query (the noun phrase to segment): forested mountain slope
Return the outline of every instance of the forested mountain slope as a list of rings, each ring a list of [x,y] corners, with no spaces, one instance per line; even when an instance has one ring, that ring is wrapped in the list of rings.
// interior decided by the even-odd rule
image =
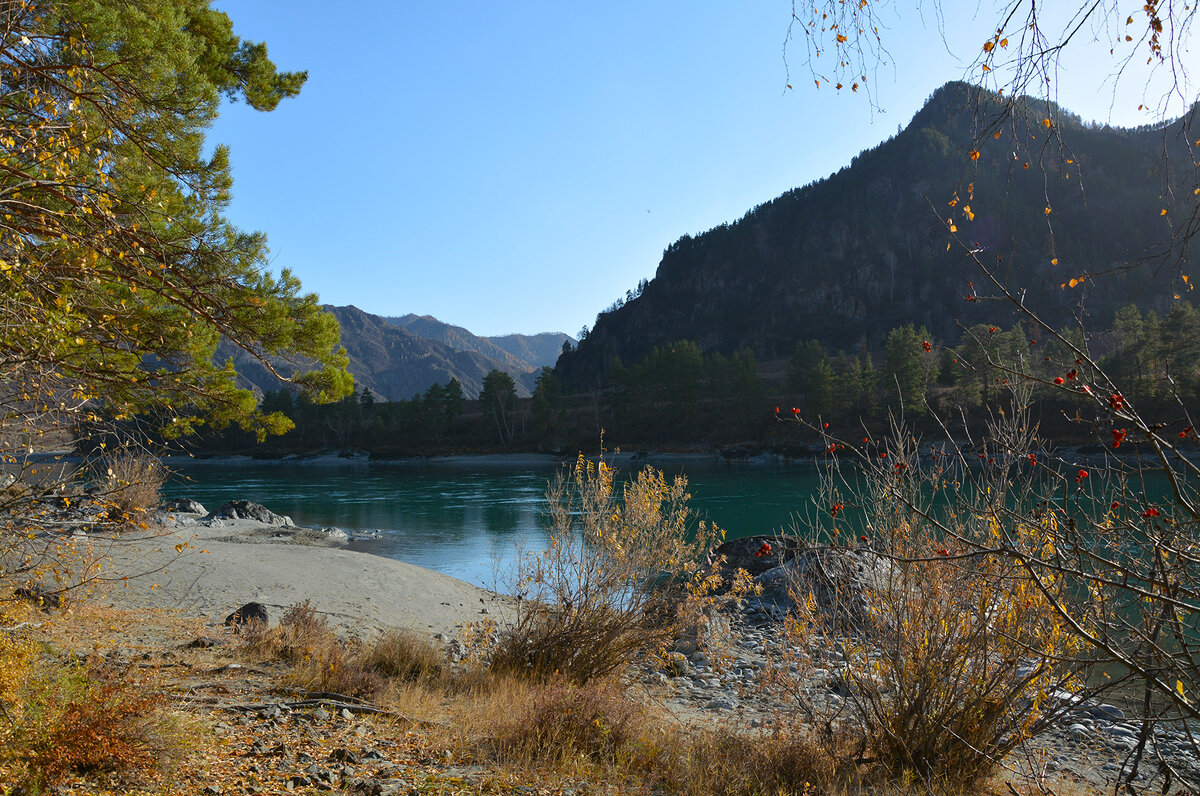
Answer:
[[[1175,200],[1164,187],[1163,156],[1185,173],[1193,162],[1184,122],[1132,130],[1085,124],[1063,109],[1030,100],[994,130],[988,126],[1000,109],[996,96],[958,82],[940,88],[902,131],[825,180],[790,191],[749,211],[743,218],[694,237],[684,236],[667,248],[654,277],[636,297],[601,314],[587,338],[558,361],[557,374],[574,387],[593,388],[615,361],[638,362],[650,349],[683,339],[696,341],[703,351],[752,350],[760,360],[790,356],[799,340],[816,339],[832,350],[879,350],[889,330],[904,324],[924,325],[938,341],[957,342],[962,328],[982,321],[1008,323],[1012,310],[992,302],[967,300],[974,282],[982,294],[981,273],[951,240],[944,222],[952,218],[960,237],[1011,286],[1025,290],[1026,302],[1056,327],[1069,323],[1083,300],[1089,324],[1108,325],[1116,309],[1132,301],[1163,312],[1174,291],[1186,290],[1172,259],[1144,260],[1152,246],[1168,238],[1172,217],[1190,211],[1191,191]],[[1102,279],[1063,289],[1072,277],[1116,270]]]

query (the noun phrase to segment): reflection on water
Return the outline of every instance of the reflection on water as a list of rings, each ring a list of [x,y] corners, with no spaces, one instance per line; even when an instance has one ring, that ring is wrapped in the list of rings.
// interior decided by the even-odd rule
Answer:
[[[487,587],[497,586],[493,571],[510,567],[518,549],[541,549],[547,541],[543,512],[547,482],[556,472],[552,464],[487,465],[442,463],[424,465],[377,463],[317,464],[244,464],[189,462],[171,464],[178,472],[163,491],[166,497],[192,497],[211,510],[231,499],[242,498],[261,503],[273,511],[292,516],[296,524],[379,532],[379,538],[351,542],[350,548],[407,561]],[[794,512],[802,511],[818,483],[813,465],[757,465],[687,463],[686,469],[693,508],[735,537],[767,532],[787,526]],[[678,464],[663,466],[669,476],[684,471]]]

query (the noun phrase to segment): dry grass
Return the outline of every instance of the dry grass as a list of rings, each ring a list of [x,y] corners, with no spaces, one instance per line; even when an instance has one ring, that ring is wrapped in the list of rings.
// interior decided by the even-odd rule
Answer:
[[[623,757],[627,757],[648,733],[650,722],[646,712],[629,698],[619,684],[604,680],[594,680],[582,686],[560,677],[506,692],[508,708],[491,717],[493,721],[485,745],[505,760],[529,763],[559,763],[577,757],[586,759],[595,764],[611,766]]]
[[[445,673],[444,658],[441,650],[415,633],[401,630],[389,630],[370,643],[343,641],[330,627],[327,620],[306,601],[288,608],[277,627],[270,628],[261,623],[248,623],[243,635],[242,651],[245,656],[257,660],[273,660],[290,664],[291,669],[286,678],[289,683],[309,691],[331,692],[359,697],[379,696],[397,682],[437,681]]]
[[[675,764],[664,773],[671,788],[689,796],[746,796],[783,793],[810,794],[844,792],[838,784],[838,774],[831,758],[805,734],[796,730],[782,730],[770,735],[751,735],[725,727],[694,734],[688,738],[686,748],[673,756]]]
[[[445,670],[445,655],[428,640],[411,631],[396,629],[390,629],[360,650],[357,659],[360,665],[389,679],[405,682],[425,682],[437,680]]]
[[[632,697],[626,684],[604,677],[581,684],[562,678],[532,681],[496,675],[485,688],[453,704],[451,725],[460,729],[457,744],[467,759],[516,771],[518,779],[585,779],[616,783],[620,792],[671,792],[691,796],[842,793],[831,758],[801,731],[790,729],[764,734],[725,727],[696,728],[663,717],[661,706]]]

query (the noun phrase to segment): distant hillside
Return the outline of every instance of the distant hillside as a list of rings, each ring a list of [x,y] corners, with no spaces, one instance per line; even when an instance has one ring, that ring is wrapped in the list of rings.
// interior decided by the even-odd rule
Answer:
[[[1139,260],[1155,245],[1169,238],[1169,221],[1192,214],[1196,202],[1191,190],[1166,198],[1161,163],[1165,153],[1184,172],[1191,163],[1184,123],[1134,130],[1086,125],[1062,109],[1031,101],[1019,107],[995,138],[986,126],[1000,108],[996,95],[955,82],[938,90],[904,130],[828,178],[790,192],[750,210],[742,219],[673,243],[665,252],[655,276],[638,296],[601,314],[586,339],[559,360],[557,371],[570,385],[593,387],[618,358],[628,366],[653,348],[687,338],[707,351],[753,350],[761,361],[789,356],[799,340],[816,339],[833,350],[878,349],[890,329],[908,323],[925,325],[939,342],[957,342],[961,328],[979,322],[1006,322],[1012,310],[996,303],[966,301],[972,280],[984,293],[981,273],[950,240],[941,220],[952,217],[961,234],[1006,283],[1026,289],[1026,302],[1056,327],[1068,324],[1084,298],[1090,324],[1107,325],[1116,308],[1132,301],[1161,311],[1172,293],[1169,282],[1177,272]],[[1059,287],[1074,276],[1117,270],[1076,290]],[[967,157],[980,130],[985,139],[974,162]],[[1062,142],[1052,137],[1042,120],[1050,119]]]
[[[467,330],[442,324],[435,319],[409,315],[404,319],[413,319],[407,328],[352,306],[342,307],[326,305],[325,309],[336,316],[341,326],[341,342],[350,357],[349,368],[360,388],[367,388],[386,400],[406,399],[423,392],[434,383],[446,383],[453,377],[460,381],[468,398],[478,396],[484,376],[494,368],[513,375],[519,396],[528,397],[531,393],[543,362],[552,365],[554,358],[528,359],[473,335]],[[262,363],[243,351],[223,341],[217,355],[220,361],[232,357],[242,385],[260,392],[280,389],[280,384]],[[548,345],[536,341],[556,339],[559,350],[566,335],[545,334],[529,337],[514,335],[500,339],[519,338],[530,341],[533,350],[542,350]],[[293,370],[282,362],[276,366],[286,376]],[[422,331],[429,331],[434,337],[423,336]]]
[[[542,366],[553,366],[561,353],[564,341],[574,343],[574,339],[563,333],[542,333],[533,335],[513,334],[496,337],[483,337],[475,335],[465,328],[448,324],[428,315],[409,314],[399,317],[384,317],[385,321],[425,338],[438,341],[460,351],[474,351],[499,362],[509,362],[512,367],[536,373]]]

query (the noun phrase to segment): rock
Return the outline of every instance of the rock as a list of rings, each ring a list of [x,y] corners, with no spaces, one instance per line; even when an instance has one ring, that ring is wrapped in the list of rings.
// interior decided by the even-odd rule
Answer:
[[[1106,704],[1100,704],[1091,708],[1089,712],[1093,718],[1111,721],[1119,721],[1125,719],[1125,714],[1123,710],[1115,706]]]
[[[46,610],[57,609],[61,606],[61,600],[58,594],[46,592],[39,586],[36,585],[30,588],[22,587],[16,588],[13,593],[16,597],[27,601],[37,606]]]
[[[1112,725],[1106,729],[1109,734],[1115,737],[1129,740],[1136,741],[1138,737],[1138,733],[1132,728],[1122,725]]]
[[[698,621],[687,626],[673,645],[673,650],[687,656],[691,656],[702,652],[704,648],[723,646],[729,638],[731,631],[731,625],[728,618],[719,613],[709,613],[700,617]]]
[[[330,540],[344,541],[349,539],[349,534],[342,529],[335,527],[329,527],[320,529]]]
[[[161,509],[165,511],[186,514],[207,515],[208,511],[201,503],[189,498],[173,498],[162,504]]]
[[[346,763],[352,765],[356,765],[360,764],[360,757],[353,751],[346,748],[335,748],[329,754],[326,762],[337,762]]]
[[[224,623],[226,625],[233,626],[245,624],[251,622],[261,622],[265,624],[269,624],[269,614],[266,606],[257,602],[251,602],[244,605],[225,618]]]
[[[792,595],[802,596],[811,593],[822,612],[839,623],[861,626],[867,619],[869,605],[875,596],[892,587],[895,566],[882,556],[865,549],[842,549],[838,550],[804,550],[797,553],[788,563],[763,572],[754,579],[761,588],[760,596],[752,599],[774,608],[787,610],[794,606]]]
[[[744,569],[752,576],[756,576],[791,560],[804,549],[804,543],[798,537],[768,535],[759,535],[726,541],[714,549],[710,557],[713,562],[719,562],[718,571],[728,582],[739,569]]]
[[[223,645],[224,641],[214,638],[205,636],[201,636],[181,646],[181,648],[188,649],[204,649],[211,648]],[[229,623],[227,618],[227,625]]]
[[[384,793],[382,784],[377,779],[371,778],[356,778],[346,782],[346,789],[350,792],[359,796],[380,796]]]
[[[235,519],[245,519],[252,520],[275,526],[290,527],[294,526],[293,520],[288,516],[278,515],[259,504],[246,500],[233,500],[224,504],[215,511],[206,516],[207,520]]]
[[[666,671],[673,676],[686,676],[690,672],[692,667],[687,658],[682,652],[669,652],[666,657]]]
[[[707,702],[707,708],[711,710],[720,711],[731,711],[737,709],[738,703],[730,697],[717,697]]]
[[[1084,725],[1076,723],[1069,726],[1068,731],[1073,739],[1078,740],[1086,740],[1090,735],[1090,730]]]

